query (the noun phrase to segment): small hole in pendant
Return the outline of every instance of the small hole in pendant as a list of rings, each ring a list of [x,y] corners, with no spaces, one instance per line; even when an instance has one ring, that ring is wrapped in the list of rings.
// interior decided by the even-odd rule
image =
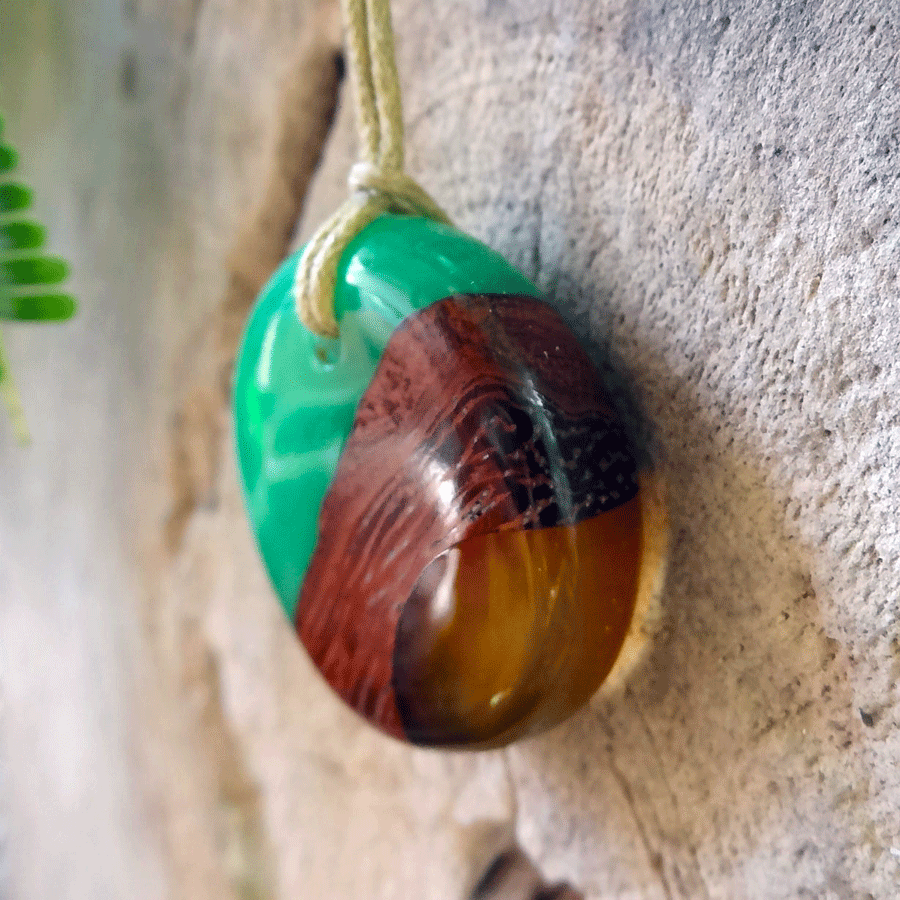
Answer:
[[[315,343],[313,350],[316,361],[322,369],[329,370],[334,368],[339,361],[341,352],[341,344],[340,339],[320,338]]]

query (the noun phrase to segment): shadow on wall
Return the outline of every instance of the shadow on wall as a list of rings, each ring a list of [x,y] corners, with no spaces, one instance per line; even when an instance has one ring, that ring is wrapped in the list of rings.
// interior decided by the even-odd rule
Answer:
[[[723,447],[722,430],[686,385],[670,386],[672,408],[678,411],[658,465],[668,487],[672,533],[670,567],[663,602],[666,612],[664,630],[620,697],[594,700],[590,708],[562,727],[510,751],[528,818],[578,837],[570,853],[552,852],[546,862],[550,874],[564,873],[589,894],[628,889],[653,876],[643,889],[668,897],[704,898],[704,865],[733,866],[728,860],[772,854],[767,873],[773,876],[779,865],[777,841],[787,828],[798,832],[793,884],[807,876],[811,889],[821,888],[821,869],[838,871],[840,859],[819,859],[816,810],[869,792],[866,774],[845,754],[859,730],[839,643],[825,635],[802,544],[790,536],[782,507],[766,483],[765,475],[744,459],[735,445]],[[612,360],[618,400],[628,416],[642,420],[631,383]],[[733,847],[712,861],[699,859],[697,847]],[[545,838],[535,832],[521,835],[527,850],[537,853]],[[866,841],[864,835],[847,833],[847,849]],[[699,457],[695,448],[710,448]]]

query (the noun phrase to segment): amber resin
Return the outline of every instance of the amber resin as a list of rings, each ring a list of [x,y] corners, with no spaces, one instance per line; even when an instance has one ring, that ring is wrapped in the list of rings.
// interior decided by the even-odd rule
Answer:
[[[470,295],[445,298],[406,319],[394,332],[364,397],[321,510],[318,539],[299,597],[295,618],[299,635],[328,682],[356,710],[390,734],[424,744],[478,746],[500,743],[558,722],[590,696],[613,665],[632,617],[641,551],[641,515],[635,464],[625,437],[606,400],[595,367],[557,313],[537,299],[518,296]]]
[[[429,565],[417,583],[400,617],[394,654],[394,686],[406,736],[413,742],[436,745],[487,746],[503,742],[512,731],[517,737],[552,726],[580,707],[595,691],[612,668],[633,616],[641,542],[640,504],[637,497],[614,510],[573,525],[486,534],[467,539]]]

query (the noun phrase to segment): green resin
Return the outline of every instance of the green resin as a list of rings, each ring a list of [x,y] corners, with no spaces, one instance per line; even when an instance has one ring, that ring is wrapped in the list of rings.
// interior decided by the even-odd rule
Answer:
[[[353,422],[358,403],[369,383],[391,334],[404,318],[438,300],[457,293],[540,294],[535,285],[488,247],[451,227],[420,218],[385,215],[368,226],[345,250],[338,272],[335,307],[341,333],[339,340],[322,339],[308,331],[298,320],[291,291],[300,252],[286,260],[263,291],[249,319],[237,363],[234,401],[237,454],[248,512],[265,565],[286,613],[293,619],[298,593],[316,543],[319,512]]]

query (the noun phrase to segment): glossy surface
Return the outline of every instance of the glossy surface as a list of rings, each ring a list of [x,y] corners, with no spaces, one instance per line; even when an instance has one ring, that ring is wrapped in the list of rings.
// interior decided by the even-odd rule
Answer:
[[[569,716],[593,695],[614,664],[633,615],[641,544],[641,515],[638,497],[615,509],[573,525],[486,534],[467,539],[427,567],[402,612],[394,655],[394,686],[407,738],[416,743],[434,745],[489,746],[555,725]]]
[[[559,316],[548,305],[527,296],[469,295],[446,298],[409,317],[397,328],[363,397],[322,510],[319,535],[295,615],[298,634],[323,675],[348,704],[391,735],[431,745],[487,746],[508,741],[559,721],[590,696],[614,662],[632,617],[641,551],[641,521],[635,465],[624,433],[607,405],[596,369]]]
[[[299,253],[288,259],[271,279],[250,318],[238,359],[235,387],[235,420],[238,457],[248,511],[270,578],[287,613],[293,617],[299,589],[315,544],[319,510],[350,429],[359,400],[369,384],[392,332],[409,314],[451,294],[484,291],[538,295],[537,289],[495,252],[457,230],[419,218],[384,216],[365,229],[352,243],[342,259],[335,302],[342,335],[338,342],[316,338],[299,323],[290,293]]]

